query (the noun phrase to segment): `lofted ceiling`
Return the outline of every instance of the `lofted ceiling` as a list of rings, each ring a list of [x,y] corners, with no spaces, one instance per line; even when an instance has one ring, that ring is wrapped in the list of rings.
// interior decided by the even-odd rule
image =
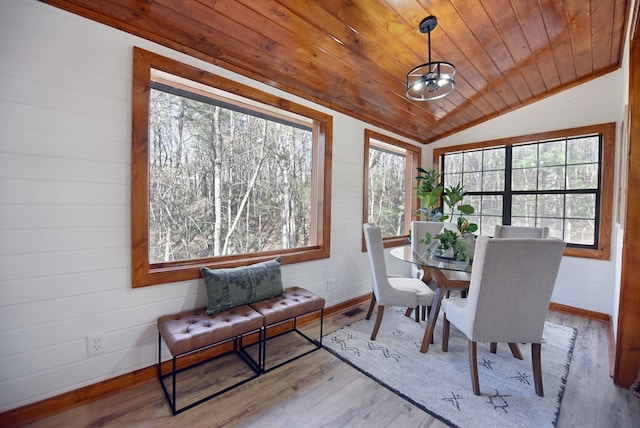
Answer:
[[[257,0],[41,0],[47,3],[145,38],[305,98],[398,134],[426,144],[615,70],[620,66],[626,26],[629,18],[630,0]],[[431,32],[433,60],[451,61],[457,68],[455,92],[441,100],[426,102],[410,101],[405,96],[407,71],[427,61],[427,35],[419,31],[419,23],[428,15],[436,15],[439,25]]]

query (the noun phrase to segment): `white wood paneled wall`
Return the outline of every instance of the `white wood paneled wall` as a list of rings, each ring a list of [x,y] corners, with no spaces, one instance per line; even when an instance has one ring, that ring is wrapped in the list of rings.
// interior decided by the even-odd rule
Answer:
[[[130,279],[130,164],[132,47],[136,45],[248,84],[250,80],[149,42],[31,0],[7,0],[0,3],[0,281],[0,412],[155,364],[157,349],[156,317],[207,304],[202,280],[132,289]],[[365,123],[353,119],[260,84],[250,83],[334,116],[331,259],[283,266],[284,286],[300,285],[320,294],[332,305],[370,292],[371,286],[366,255],[361,252],[362,156]],[[92,357],[87,356],[86,335],[104,331],[104,354]]]
[[[156,358],[156,317],[206,304],[205,290],[201,280],[132,289],[130,281],[130,163],[132,46],[138,46],[245,83],[249,80],[195,59],[32,0],[3,0],[0,4],[0,338],[0,412],[155,364]],[[370,291],[370,275],[365,254],[361,253],[362,156],[364,123],[254,82],[256,86],[328,113],[334,116],[331,259],[283,266],[284,285],[300,285],[324,296],[330,306]],[[606,262],[597,263],[566,261],[561,268],[563,286],[556,294],[560,303],[609,313],[611,270]],[[104,354],[92,357],[87,356],[86,335],[104,331]],[[390,261],[391,273],[408,272],[408,267]]]

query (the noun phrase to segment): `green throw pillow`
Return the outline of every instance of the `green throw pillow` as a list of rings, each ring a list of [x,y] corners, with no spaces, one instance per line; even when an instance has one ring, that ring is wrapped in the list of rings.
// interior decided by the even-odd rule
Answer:
[[[223,269],[216,269],[200,268],[205,283],[208,299],[206,314],[211,315],[238,306],[277,296],[283,294],[283,288],[280,268],[281,262],[280,257],[276,259],[247,266]]]

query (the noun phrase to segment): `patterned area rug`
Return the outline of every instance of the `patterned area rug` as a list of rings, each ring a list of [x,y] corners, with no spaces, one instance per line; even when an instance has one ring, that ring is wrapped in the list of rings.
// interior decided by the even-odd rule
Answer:
[[[550,323],[545,324],[542,348],[542,359],[544,398],[535,394],[531,361],[531,348],[529,344],[520,345],[524,360],[515,360],[506,344],[499,344],[497,354],[490,354],[488,344],[478,344],[479,379],[481,395],[476,397],[472,392],[468,362],[467,338],[452,325],[448,352],[441,351],[441,319],[436,327],[435,341],[425,355],[419,352],[426,322],[416,323],[413,318],[405,317],[403,311],[389,308],[385,313],[378,336],[374,342],[369,340],[375,319],[358,321],[324,337],[323,344],[325,348],[366,375],[436,418],[452,426],[463,427],[555,427],[559,413],[577,332],[572,328]]]

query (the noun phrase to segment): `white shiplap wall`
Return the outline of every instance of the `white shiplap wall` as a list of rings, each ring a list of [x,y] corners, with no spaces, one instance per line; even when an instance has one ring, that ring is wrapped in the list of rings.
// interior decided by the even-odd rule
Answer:
[[[155,364],[156,354],[156,317],[205,304],[206,298],[201,280],[133,289],[130,285],[130,141],[132,46],[138,46],[245,83],[249,80],[195,59],[32,0],[4,0],[0,2],[0,338],[0,412]],[[266,90],[334,115],[331,259],[283,266],[284,285],[301,285],[326,297],[329,306],[370,291],[370,276],[365,254],[361,253],[361,227],[363,123],[259,84],[253,83]],[[581,293],[583,264],[563,263],[562,277],[567,286],[559,302],[609,313],[610,307],[597,304],[595,296],[609,292],[599,284],[609,281],[608,264],[603,261],[602,280],[598,280],[595,293]],[[89,358],[86,351],[86,335],[96,332],[105,332],[105,354]],[[405,272],[408,267],[390,260],[391,273]],[[329,279],[334,281],[330,290],[326,284]]]
[[[130,283],[130,163],[132,46],[136,45],[248,84],[249,80],[190,57],[31,0],[7,0],[0,2],[0,242],[0,380],[0,412],[154,364],[156,357],[156,336],[155,321],[158,316],[207,304],[204,287],[200,280],[133,289]],[[266,90],[334,115],[332,230],[331,259],[283,266],[284,285],[300,285],[324,296],[329,306],[370,291],[370,276],[365,256],[361,251],[362,158],[364,123],[258,84]],[[105,332],[105,354],[87,358],[86,335],[96,332]],[[327,279],[334,279],[330,290],[327,286]]]

